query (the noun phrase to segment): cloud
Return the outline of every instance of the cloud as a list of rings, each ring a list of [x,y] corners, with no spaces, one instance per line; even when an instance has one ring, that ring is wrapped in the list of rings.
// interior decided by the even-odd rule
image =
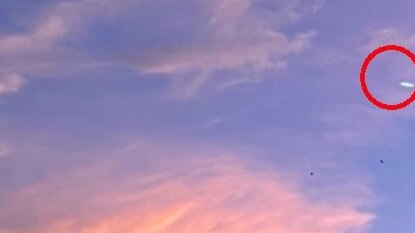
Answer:
[[[125,0],[121,1],[103,0],[80,0],[76,1],[55,1],[44,7],[33,7],[36,12],[37,18],[32,18],[27,24],[26,30],[0,36],[0,71],[3,73],[19,73],[26,77],[30,78],[34,76],[48,77],[56,75],[63,76],[96,65],[96,61],[92,60],[85,52],[85,47],[70,46],[70,44],[80,40],[89,33],[89,28],[96,23],[121,14],[127,9],[135,5],[139,5],[140,1]]]
[[[150,73],[163,73],[173,76],[180,87],[176,92],[185,98],[191,98],[201,91],[203,87],[209,86],[221,90],[238,85],[248,83],[256,83],[262,80],[259,76],[266,71],[279,71],[287,66],[287,60],[290,55],[295,55],[307,49],[316,33],[312,31],[303,32],[292,36],[286,35],[279,27],[291,21],[290,17],[283,15],[292,8],[290,3],[283,1],[279,3],[280,9],[270,12],[266,12],[263,6],[259,6],[258,1],[248,0],[241,1],[227,0],[225,1],[214,1],[210,4],[202,4],[205,8],[209,9],[207,20],[198,20],[198,30],[193,34],[194,39],[182,45],[174,44],[168,45],[165,49],[156,52],[152,51],[130,56],[132,64],[136,66],[138,70]],[[297,1],[296,6],[301,5],[303,1]],[[274,4],[268,2],[269,6]]]
[[[273,232],[312,233],[363,232],[373,218],[372,214],[359,210],[356,202],[362,198],[358,195],[346,197],[339,201],[317,201],[310,198],[284,173],[269,169],[262,165],[249,163],[245,156],[227,151],[200,150],[175,149],[158,145],[138,144],[116,152],[104,154],[105,160],[96,164],[88,165],[57,174],[5,197],[0,203],[2,210],[0,214],[0,232],[7,233],[41,232],[46,233],[58,232],[97,233],[123,232],[162,233],[172,232],[223,233],[269,233]]]
[[[399,134],[400,130],[397,126],[397,120],[396,116],[385,112],[368,103],[369,107],[363,105],[351,104],[341,104],[322,116],[322,120],[328,128],[323,135],[324,139],[328,142],[333,143],[338,145],[357,146],[382,145],[394,145],[395,140],[399,140]]]
[[[3,157],[5,157],[9,155],[10,153],[10,149],[6,144],[2,143],[1,145],[0,143],[0,158]]]
[[[369,41],[362,46],[362,50],[369,51],[370,51],[380,46],[390,44],[394,44],[401,45],[407,47],[415,47],[415,34],[408,31],[404,31],[394,28],[383,28],[383,29],[375,31],[369,37]]]
[[[60,77],[80,69],[95,67],[118,66],[135,70],[139,73],[163,73],[176,79],[185,94],[190,97],[196,94],[205,86],[210,85],[220,88],[259,81],[257,76],[266,70],[277,70],[285,67],[288,57],[301,52],[306,49],[315,33],[309,30],[288,36],[280,28],[284,25],[300,18],[307,13],[313,12],[322,6],[323,1],[285,1],[247,0],[237,1],[233,0],[197,1],[163,1],[156,3],[146,0],[139,1],[125,0],[120,1],[108,0],[81,0],[79,1],[60,1],[39,10],[40,18],[29,24],[34,26],[22,33],[0,36],[0,62],[3,73],[19,73],[26,77],[37,75],[48,76],[58,73]],[[106,38],[96,38],[94,34],[94,26],[107,23],[116,25],[119,39],[111,42],[117,49],[113,51],[97,53],[91,53],[92,40],[104,41]],[[214,78],[222,71],[231,72],[219,80]],[[181,11],[185,12],[189,7],[195,12],[176,14]],[[153,47],[148,41],[157,42]],[[158,7],[160,3],[165,7]],[[155,17],[152,21],[148,17]],[[147,30],[140,31],[141,27]],[[268,10],[269,5],[272,10]]]
[[[78,37],[92,24],[104,19],[121,14],[127,9],[135,5],[139,5],[140,1],[124,0],[120,1],[106,0],[79,0],[75,1],[57,1],[42,9],[34,8],[38,11],[39,18],[27,23],[32,26],[25,32],[8,35],[7,34],[0,37],[0,55],[26,55],[37,52],[40,53],[50,52],[58,48],[55,46],[63,46],[61,42]]]
[[[62,38],[66,31],[64,18],[55,15],[51,15],[43,22],[35,28],[32,32],[22,35],[14,35],[6,36],[0,39],[0,55],[19,54],[24,54],[31,51],[38,51],[43,49],[47,49],[53,46],[54,42]]]
[[[19,91],[22,86],[23,86],[24,82],[25,82],[23,77],[18,74],[14,73],[3,76],[4,77],[0,78],[0,96],[5,94],[12,93]]]

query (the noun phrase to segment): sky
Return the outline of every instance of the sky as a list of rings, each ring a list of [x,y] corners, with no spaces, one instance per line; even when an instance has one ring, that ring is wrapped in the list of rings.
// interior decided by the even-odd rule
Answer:
[[[358,0],[340,1],[328,0],[204,0],[5,0],[0,2],[0,233],[304,233],[371,233],[410,232],[415,230],[414,176],[415,105],[395,112],[382,110],[367,101],[360,87],[359,74],[362,62],[373,49],[386,44],[397,44],[415,51],[414,0]],[[415,70],[410,60],[401,54],[389,52],[377,57],[370,65],[367,75],[367,84],[374,96],[386,103],[398,103],[410,96],[413,88],[400,85],[415,82]]]

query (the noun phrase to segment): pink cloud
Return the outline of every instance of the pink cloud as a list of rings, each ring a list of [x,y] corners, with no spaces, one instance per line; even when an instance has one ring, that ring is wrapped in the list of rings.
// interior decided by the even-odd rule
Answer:
[[[311,200],[287,175],[262,167],[249,166],[243,156],[224,152],[193,152],[162,148],[137,146],[116,154],[104,162],[59,174],[30,187],[25,188],[3,200],[0,216],[0,231],[6,233],[41,233],[71,233],[106,233],[115,232],[166,233],[170,232],[221,233],[325,233],[358,232],[364,231],[373,218],[372,214],[358,210],[357,201],[359,196],[349,197],[337,202]]]

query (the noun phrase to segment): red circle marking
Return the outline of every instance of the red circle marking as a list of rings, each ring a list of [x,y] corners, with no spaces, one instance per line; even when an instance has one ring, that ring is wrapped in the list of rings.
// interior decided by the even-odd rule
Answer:
[[[396,45],[386,45],[378,48],[371,52],[364,61],[361,68],[360,77],[360,83],[364,94],[368,100],[376,106],[382,109],[389,110],[397,110],[402,109],[406,107],[414,101],[415,101],[415,90],[409,98],[402,102],[397,104],[387,104],[380,101],[375,98],[370,92],[367,86],[366,81],[366,73],[369,65],[376,56],[384,52],[390,51],[394,51],[399,52],[405,55],[411,59],[415,65],[415,55],[409,50],[404,47]]]

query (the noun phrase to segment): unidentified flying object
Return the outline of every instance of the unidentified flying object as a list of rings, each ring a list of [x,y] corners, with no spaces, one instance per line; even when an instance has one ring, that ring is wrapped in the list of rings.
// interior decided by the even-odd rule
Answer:
[[[415,84],[410,82],[402,81],[404,82],[400,82],[400,86],[406,88],[411,88],[411,89],[415,88]]]

